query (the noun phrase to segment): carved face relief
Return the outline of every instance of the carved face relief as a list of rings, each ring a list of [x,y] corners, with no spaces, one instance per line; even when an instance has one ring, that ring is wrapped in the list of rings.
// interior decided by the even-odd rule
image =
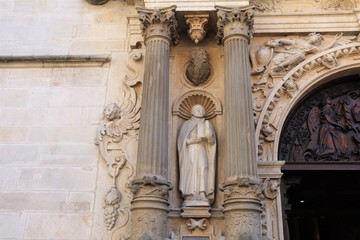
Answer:
[[[187,68],[186,69],[186,76],[189,81],[193,84],[197,86],[205,83],[209,78],[211,71],[210,63],[209,62],[208,55],[205,49],[199,48],[195,48],[191,54],[191,57],[190,62]]]
[[[203,106],[199,105],[194,105],[192,108],[192,115],[195,117],[202,118],[204,116],[205,112],[205,110]]]

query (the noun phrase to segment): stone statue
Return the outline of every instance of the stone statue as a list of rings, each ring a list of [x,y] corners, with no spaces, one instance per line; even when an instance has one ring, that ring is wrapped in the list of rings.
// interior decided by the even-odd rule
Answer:
[[[195,206],[210,206],[210,205],[214,198],[215,166],[216,142],[216,138],[214,129],[210,122],[204,118],[205,110],[203,106],[199,105],[194,105],[191,111],[192,117],[183,124],[179,132],[177,145],[179,156],[179,165],[180,173],[179,188],[184,199],[183,205],[184,207]]]
[[[332,100],[328,97],[320,113],[319,117],[320,119],[319,146],[316,152],[317,156],[324,156],[332,154],[348,155],[347,146],[347,142],[345,134],[343,132],[347,128],[343,126],[336,121],[336,114],[332,107]]]
[[[310,33],[305,39],[301,38],[297,39],[289,39],[285,38],[267,41],[263,46],[253,48],[250,55],[253,67],[252,74],[258,74],[262,73],[259,80],[256,85],[267,83],[269,77],[273,74],[288,71],[306,59],[306,55],[323,51],[334,47],[342,36],[342,34],[335,35],[331,41],[323,45],[324,38],[321,34],[315,33]]]

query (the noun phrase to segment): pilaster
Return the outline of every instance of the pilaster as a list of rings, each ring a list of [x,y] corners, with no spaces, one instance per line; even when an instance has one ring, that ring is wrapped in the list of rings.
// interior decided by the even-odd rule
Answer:
[[[248,45],[253,33],[254,9],[251,5],[240,8],[216,7],[218,19],[217,25],[218,29],[217,40],[219,44],[224,44],[225,75],[224,86],[224,102],[225,108],[224,112],[225,144],[225,156],[224,171],[225,181],[222,185],[224,197],[225,235],[226,239],[261,239],[261,205],[260,198],[262,188],[258,178],[257,169],[254,118],[252,112],[252,105],[250,71],[249,54]]]
[[[135,179],[132,183],[132,188],[134,195],[132,203],[132,234],[131,239],[165,239],[168,207],[168,192],[171,188],[171,185],[167,178],[168,172],[168,135],[169,95],[169,57],[171,40],[176,44],[178,40],[178,36],[176,31],[177,23],[175,17],[175,6],[167,8],[154,10],[138,8],[139,18],[141,24],[142,34],[145,40],[146,49],[142,101],[137,166]]]

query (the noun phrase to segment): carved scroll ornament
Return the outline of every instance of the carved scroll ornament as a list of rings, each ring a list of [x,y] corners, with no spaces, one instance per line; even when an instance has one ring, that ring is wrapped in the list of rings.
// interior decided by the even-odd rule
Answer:
[[[128,207],[122,206],[121,202],[123,198],[122,194],[119,190],[120,187],[124,188],[126,184],[123,186],[117,186],[117,179],[121,172],[126,173],[126,178],[130,181],[135,167],[137,139],[140,115],[140,100],[133,87],[139,83],[138,74],[135,69],[129,61],[136,62],[141,60],[141,52],[133,52],[129,54],[127,65],[129,70],[135,73],[134,77],[126,75],[122,83],[119,93],[119,103],[111,103],[106,106],[103,112],[104,116],[100,123],[98,131],[98,135],[95,142],[99,147],[101,155],[107,165],[109,175],[112,177],[112,184],[104,199],[103,205],[105,226],[108,231],[113,231],[115,227],[120,228],[124,226],[128,223],[130,213]],[[121,213],[121,217],[118,227],[116,224]],[[129,191],[125,193],[129,195]]]

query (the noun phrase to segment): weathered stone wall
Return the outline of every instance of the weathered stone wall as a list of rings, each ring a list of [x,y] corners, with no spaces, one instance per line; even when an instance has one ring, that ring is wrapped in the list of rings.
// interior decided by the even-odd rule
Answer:
[[[130,236],[130,211],[132,196],[128,184],[134,175],[136,160],[138,121],[141,93],[141,85],[144,63],[144,46],[136,45],[142,38],[135,8],[125,3],[130,1],[114,0],[98,6],[91,5],[84,0],[0,0],[0,239],[124,239]],[[310,32],[320,32],[327,44],[338,35],[339,44],[313,54],[307,54],[306,59],[281,74],[272,73],[263,81],[258,77],[264,75],[259,73],[252,76],[254,109],[257,123],[256,136],[258,143],[259,177],[270,190],[264,194],[262,222],[265,234],[273,239],[282,239],[280,198],[277,190],[281,175],[277,149],[283,122],[293,106],[314,86],[327,82],[322,80],[334,74],[356,73],[359,66],[359,0],[345,0],[346,5],[336,5],[336,1],[324,0],[297,1],[293,0],[252,0],[259,10],[255,18],[255,37],[251,40],[250,51],[256,53],[269,40],[284,39],[305,39]],[[222,142],[224,136],[221,107],[223,103],[223,47],[215,44],[215,19],[210,19],[210,32],[200,45],[208,51],[213,70],[209,82],[199,87],[194,87],[186,81],[183,73],[194,45],[187,37],[183,22],[178,23],[182,28],[179,46],[170,48],[170,104],[175,106],[169,122],[169,178],[175,186],[170,193],[170,211],[167,232],[178,234],[180,225],[186,222],[181,217],[181,200],[177,185],[178,177],[176,143],[176,134],[183,120],[177,114],[176,104],[181,97],[196,96],[214,102],[218,116],[211,120],[216,128],[219,141],[217,183],[224,179],[222,165],[224,153]],[[124,125],[129,126],[120,142],[112,145],[96,147],[94,141],[99,135],[98,129],[101,124],[109,124],[104,129],[126,115],[131,116]],[[116,208],[115,227],[106,226],[103,207],[104,199],[114,184],[122,195],[121,201],[106,206]],[[224,228],[222,211],[223,193],[217,188],[211,224],[216,225],[216,234],[220,237]],[[191,1],[178,1],[179,10],[213,10],[215,4],[231,5],[232,1],[201,1],[196,9],[188,6]],[[126,107],[126,114],[112,118],[102,116],[104,107],[113,102]],[[143,1],[148,8],[170,6],[175,2],[166,0],[154,1]],[[56,61],[56,57],[72,56],[79,60]],[[107,150],[103,154],[111,153],[108,158],[100,156],[99,149]],[[105,60],[99,63],[90,58],[100,56]],[[107,132],[100,136],[114,141]],[[127,159],[124,164],[117,157],[121,155]],[[245,6],[249,1],[235,1]],[[117,161],[115,167],[110,165],[111,161]],[[138,48],[131,52],[129,47]]]
[[[92,6],[84,0],[34,0],[30,1],[16,0],[0,0],[0,56],[81,55],[104,55],[112,58],[111,62],[101,66],[89,66],[73,64],[66,67],[56,63],[51,67],[42,67],[30,60],[12,65],[0,62],[0,239],[105,239],[102,203],[111,181],[107,174],[103,160],[99,158],[98,148],[93,144],[104,106],[107,101],[115,101],[115,93],[123,75],[124,61],[127,55],[127,15],[133,13],[134,8],[121,1],[111,1],[103,6]]]

